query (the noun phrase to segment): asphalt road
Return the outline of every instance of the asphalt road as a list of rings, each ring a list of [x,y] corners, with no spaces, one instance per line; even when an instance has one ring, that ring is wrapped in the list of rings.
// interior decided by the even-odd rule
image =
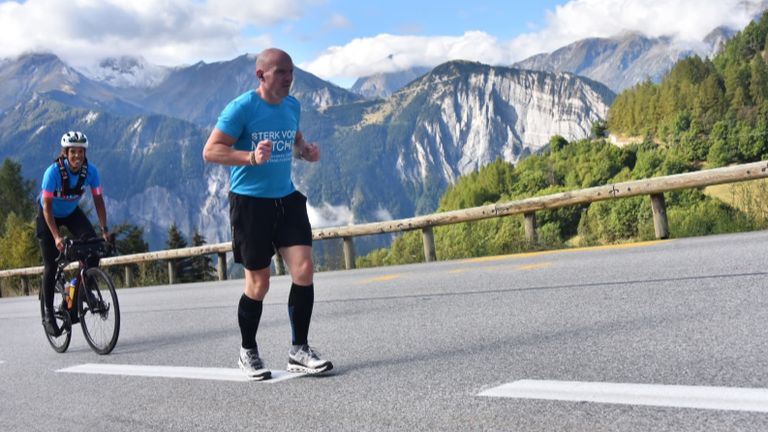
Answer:
[[[91,352],[77,326],[68,352],[58,355],[46,344],[36,298],[0,298],[0,431],[136,431],[281,430],[344,431],[413,430],[458,431],[768,431],[768,402],[707,410],[662,403],[643,404],[632,389],[621,403],[575,400],[488,396],[480,394],[517,381],[640,384],[664,391],[678,385],[684,395],[713,387],[714,394],[768,392],[768,269],[768,231],[600,248],[551,252],[317,274],[315,309],[309,342],[336,365],[327,376],[302,376],[262,383],[241,381],[236,364],[239,342],[235,308],[242,288],[242,280],[118,290],[122,313],[122,329],[116,349],[106,357]],[[283,379],[290,334],[286,307],[289,279],[276,276],[266,301],[258,339],[267,366]],[[172,377],[168,371],[214,371],[232,379],[209,377]],[[159,376],[129,375],[129,366],[154,370]],[[116,374],[92,373],[98,365],[114,368]]]

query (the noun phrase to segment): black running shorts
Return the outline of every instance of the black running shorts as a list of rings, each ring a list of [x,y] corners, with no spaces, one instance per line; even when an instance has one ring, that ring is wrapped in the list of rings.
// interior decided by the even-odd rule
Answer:
[[[230,218],[232,229],[232,247],[235,262],[242,264],[247,270],[259,270],[270,266],[272,257],[277,248],[299,245],[312,246],[312,232],[306,208],[306,197],[297,190],[287,196],[279,199],[257,198],[237,194],[229,192]]]

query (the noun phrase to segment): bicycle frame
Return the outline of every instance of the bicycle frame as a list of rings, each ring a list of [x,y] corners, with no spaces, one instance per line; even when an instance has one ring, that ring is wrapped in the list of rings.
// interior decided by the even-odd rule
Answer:
[[[75,289],[72,298],[73,309],[79,314],[79,310],[77,310],[77,302],[79,298],[79,294],[85,280],[85,273],[87,269],[87,260],[93,257],[99,258],[96,254],[90,253],[81,259],[78,259],[79,267],[76,278]],[[56,288],[61,284],[62,290],[66,285],[67,279],[65,276],[65,268],[72,262],[67,259],[63,252],[57,259],[57,268],[54,279]],[[99,299],[94,299],[90,296],[86,296],[86,301],[89,308],[95,312],[100,312],[102,308],[103,304]],[[63,292],[62,295],[65,299],[69,295],[69,292]]]

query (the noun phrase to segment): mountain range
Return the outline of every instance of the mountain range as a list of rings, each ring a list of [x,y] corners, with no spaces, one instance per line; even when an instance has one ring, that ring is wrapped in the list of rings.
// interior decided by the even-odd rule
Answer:
[[[694,55],[701,57],[713,57],[720,49],[739,29],[721,26],[712,30],[700,41],[682,44],[671,36],[649,37],[637,32],[625,32],[606,38],[585,38],[559,48],[554,51],[537,54],[509,65],[515,68],[556,72],[570,72],[605,84],[617,94],[628,88],[647,80],[658,83],[678,60]],[[401,71],[389,73],[381,73],[359,78],[350,90],[368,98],[386,98],[412,80],[425,73],[430,69],[421,67],[415,67]],[[768,6],[768,0],[756,3],[744,4],[753,20],[757,21]]]
[[[682,59],[695,55],[702,57],[712,57],[720,48],[724,42],[735,34],[735,30],[719,27],[708,34],[700,43],[688,46],[681,46],[669,37],[648,37],[636,32],[625,33],[609,38],[590,38],[580,40],[549,53],[542,53],[513,64],[517,68],[549,71],[554,72],[571,72],[604,83],[617,93],[644,81],[659,82],[675,63]]]
[[[461,176],[498,157],[513,162],[544,147],[552,135],[558,134],[570,139],[586,138],[593,122],[604,119],[614,95],[605,85],[572,74],[530,71],[458,61],[438,66],[385,99],[369,100],[297,68],[292,92],[302,103],[302,130],[307,138],[320,144],[323,158],[319,164],[295,163],[295,183],[307,194],[316,226],[406,217],[433,211],[443,190]],[[171,222],[187,233],[197,230],[210,242],[227,241],[229,236],[226,196],[228,172],[224,167],[202,163],[201,149],[220,110],[235,96],[256,86],[253,55],[244,55],[226,62],[203,63],[144,74],[141,80],[119,81],[116,76],[141,66],[141,62],[103,63],[116,72],[101,82],[70,66],[53,54],[36,53],[0,61],[0,157],[11,157],[22,163],[22,175],[36,181],[58,152],[60,135],[71,128],[85,131],[93,144],[87,155],[101,170],[112,223],[128,222],[144,227],[151,248],[161,248]]]

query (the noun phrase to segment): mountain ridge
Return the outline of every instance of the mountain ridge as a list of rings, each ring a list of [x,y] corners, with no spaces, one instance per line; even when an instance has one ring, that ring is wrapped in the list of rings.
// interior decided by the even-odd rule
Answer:
[[[575,73],[605,84],[616,93],[647,80],[659,81],[677,61],[695,54],[702,56],[711,55],[715,48],[710,46],[696,50],[689,47],[677,47],[669,37],[650,38],[637,32],[623,34],[609,38],[589,38],[580,40],[549,53],[542,53],[513,64],[513,66],[525,69]],[[711,43],[718,43],[715,38]]]
[[[292,93],[302,100],[302,130],[307,138],[320,144],[322,157],[320,164],[295,163],[294,182],[309,196],[310,212],[339,223],[361,222],[404,217],[435,210],[441,192],[459,176],[499,157],[512,162],[543,147],[554,133],[573,139],[585,137],[594,121],[603,119],[613,94],[601,84],[569,74],[519,70],[461,61],[444,63],[386,99],[371,101],[297,69]],[[55,85],[30,89],[0,115],[0,155],[21,161],[24,174],[37,181],[40,172],[57,153],[60,134],[75,127],[85,131],[95,144],[89,154],[105,174],[105,191],[112,221],[145,224],[151,248],[161,247],[166,228],[172,223],[188,233],[194,228],[212,242],[229,239],[227,206],[228,168],[202,163],[201,152],[210,127],[225,104],[253,83],[253,57],[246,54],[229,61],[209,65],[201,63],[170,72],[158,92],[145,88],[115,88],[105,84],[97,85],[81,74],[77,75],[78,88],[103,90],[96,101],[90,92],[68,92]],[[47,56],[49,77],[66,70],[57,58]],[[100,102],[119,100],[139,108],[133,115],[113,103]],[[10,95],[9,89],[0,87],[0,94]],[[2,67],[7,72],[13,65],[12,61]]]

